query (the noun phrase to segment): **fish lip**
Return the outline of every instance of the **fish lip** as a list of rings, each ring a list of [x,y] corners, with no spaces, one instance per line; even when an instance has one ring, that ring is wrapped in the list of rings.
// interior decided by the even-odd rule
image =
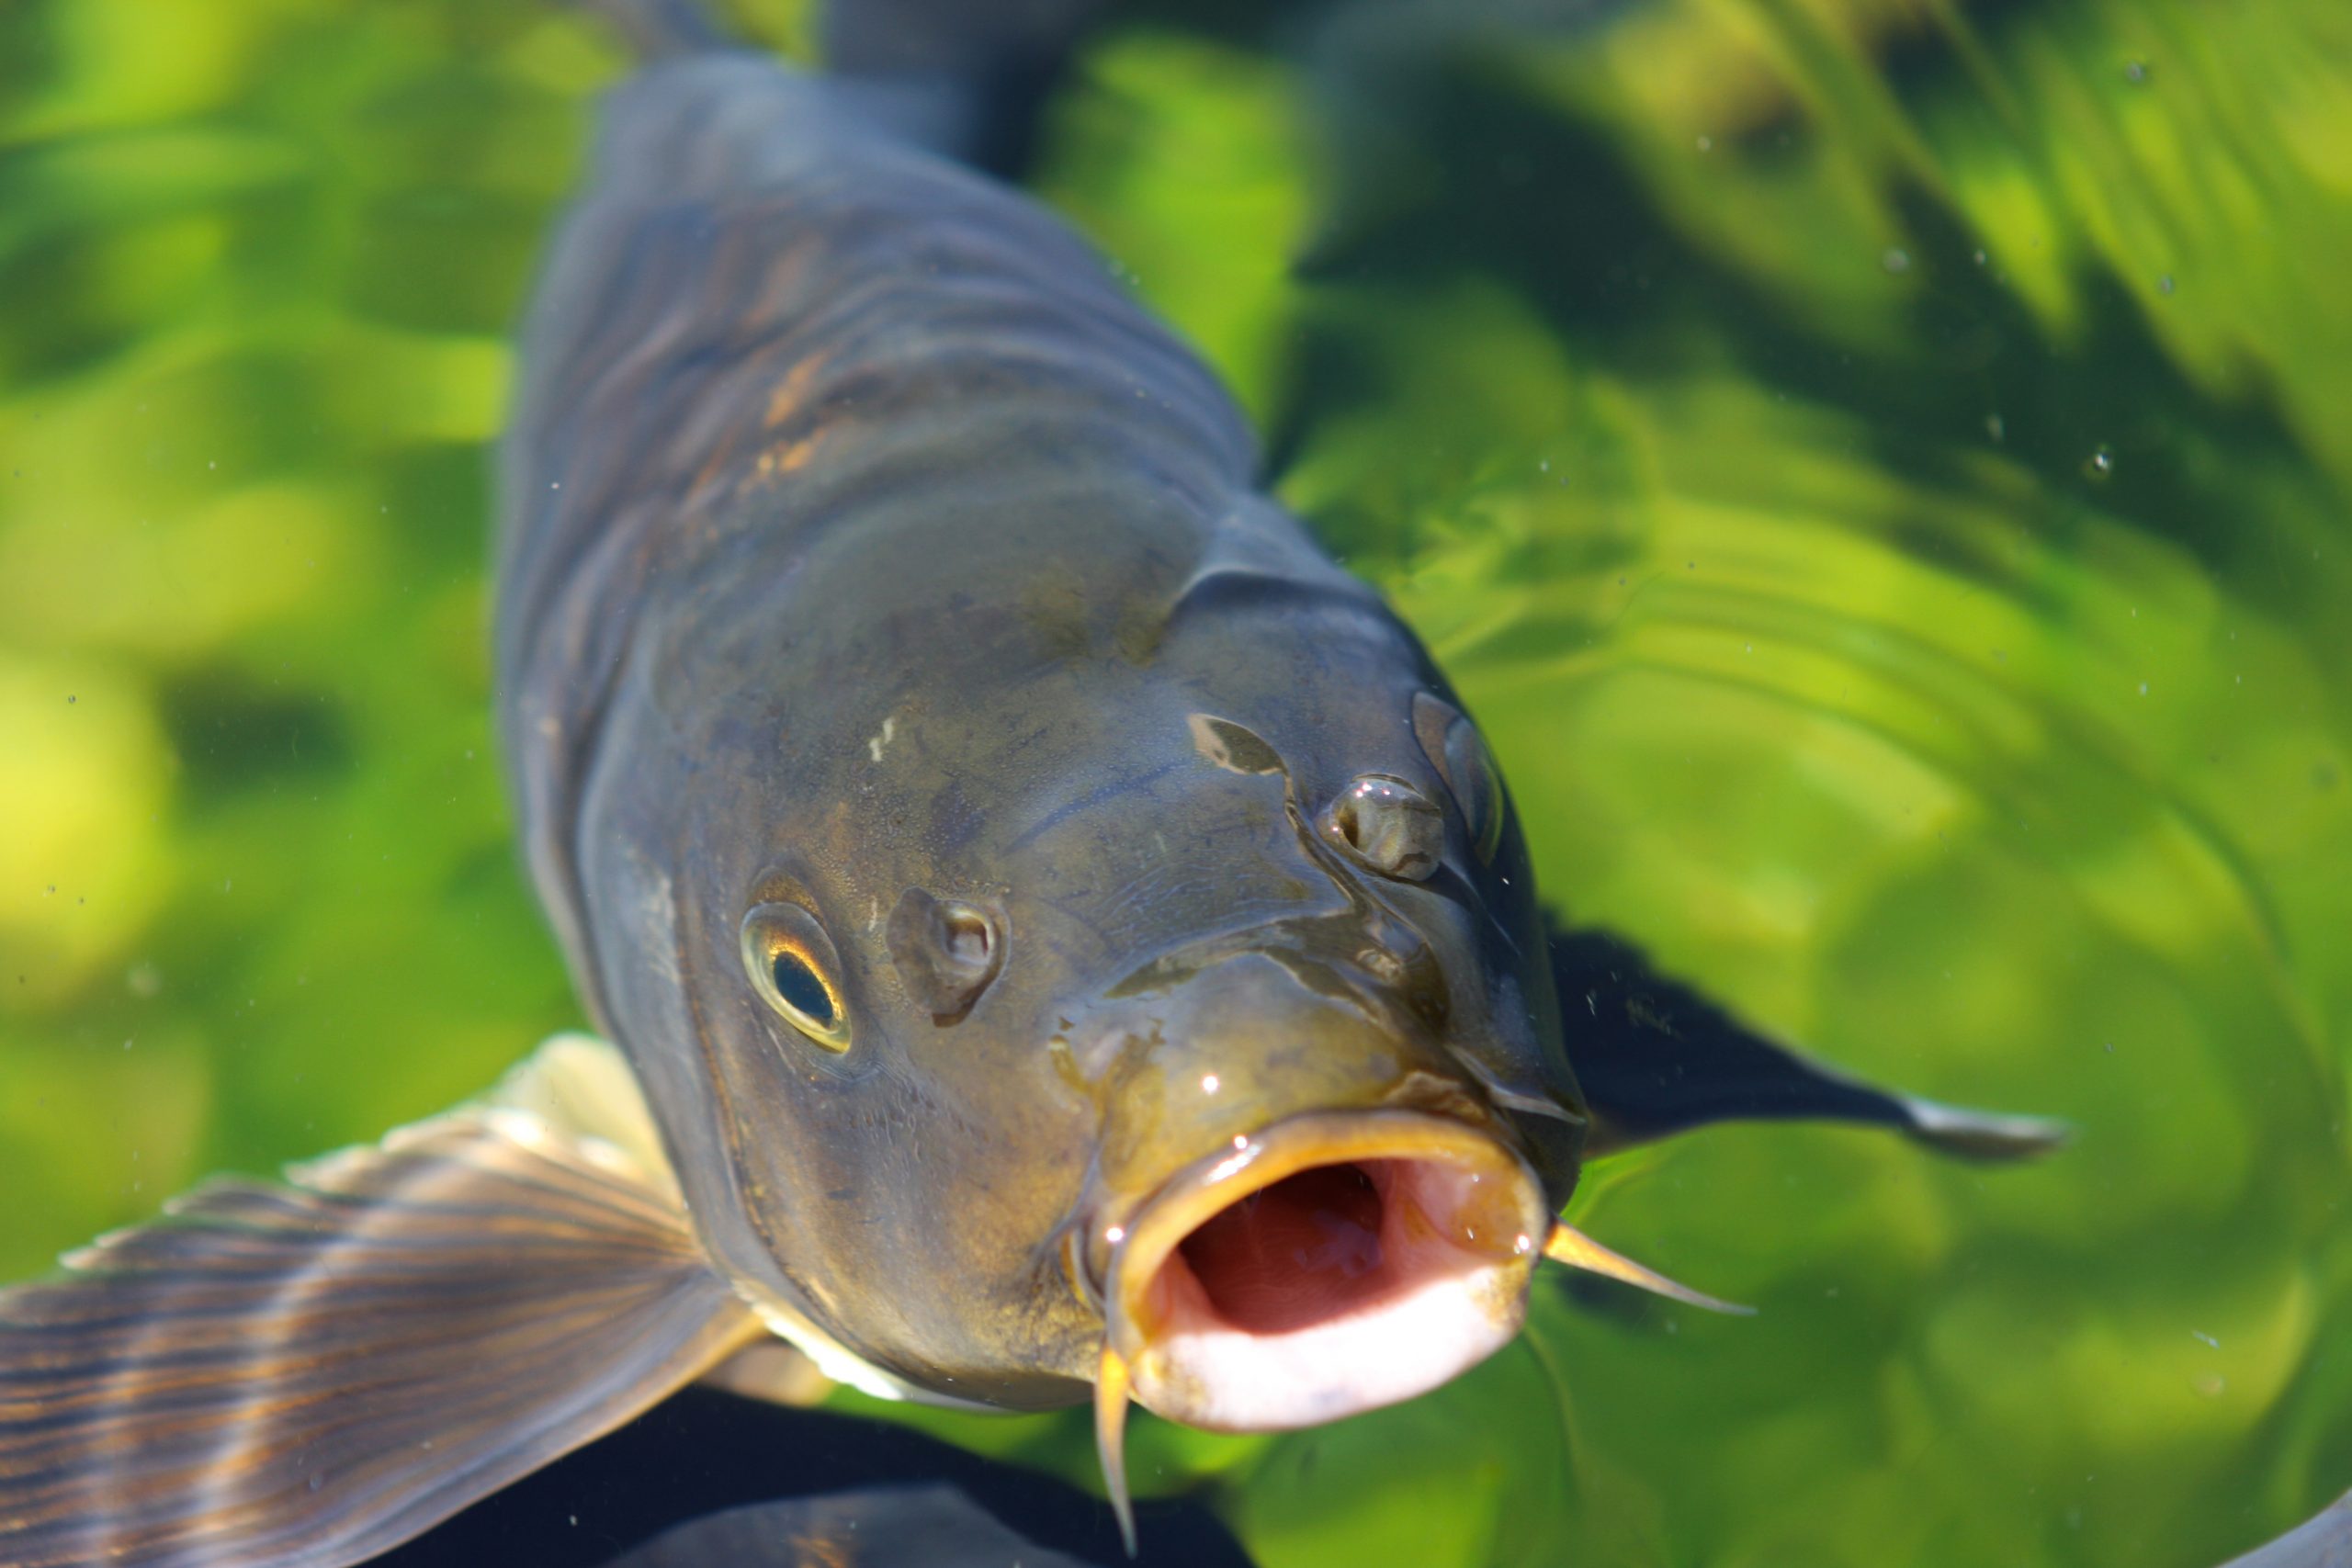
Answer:
[[[1166,1416],[1214,1429],[1260,1430],[1309,1424],[1418,1393],[1449,1379],[1514,1337],[1524,1311],[1527,1286],[1553,1218],[1541,1182],[1520,1148],[1501,1130],[1445,1114],[1391,1109],[1308,1112],[1282,1119],[1193,1162],[1173,1176],[1119,1221],[1097,1225],[1089,1242],[1108,1245],[1108,1265],[1091,1280],[1104,1313],[1106,1345],[1135,1369],[1136,1399]],[[1235,1419],[1154,1351],[1165,1314],[1151,1301],[1155,1282],[1185,1239],[1210,1219],[1241,1200],[1303,1171],[1373,1161],[1467,1177],[1474,1184],[1495,1179],[1486,1211],[1505,1221],[1470,1250],[1491,1260],[1477,1285],[1478,1310],[1488,1318],[1491,1333],[1459,1361],[1420,1377],[1393,1378],[1379,1386],[1310,1403],[1296,1417]]]

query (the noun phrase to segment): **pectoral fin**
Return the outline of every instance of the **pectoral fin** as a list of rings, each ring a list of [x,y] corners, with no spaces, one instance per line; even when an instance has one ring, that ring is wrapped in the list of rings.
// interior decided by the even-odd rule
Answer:
[[[508,1104],[457,1111],[289,1172],[288,1185],[220,1179],[171,1204],[162,1221],[114,1235],[67,1258],[63,1277],[0,1292],[0,1562],[19,1568],[107,1562],[190,1568],[334,1568],[371,1557],[639,1413],[762,1332],[756,1320],[706,1260],[672,1187],[614,1144]]]
[[[1595,1119],[1589,1147],[1595,1155],[1727,1120],[1826,1120],[1884,1126],[1946,1153],[1979,1159],[2011,1159],[2044,1153],[2064,1140],[2064,1125],[2050,1120],[1956,1108],[1873,1087],[1814,1061],[1748,1029],[1688,987],[1658,976],[1637,950],[1603,933],[1554,933],[1551,951],[1570,1060]]]
[[[2347,1493],[2305,1523],[2275,1540],[2222,1564],[2221,1568],[2352,1568],[2352,1493]]]

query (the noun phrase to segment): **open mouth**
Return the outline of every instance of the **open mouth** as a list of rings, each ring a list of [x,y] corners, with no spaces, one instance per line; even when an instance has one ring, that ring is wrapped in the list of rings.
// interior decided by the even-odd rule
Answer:
[[[1284,1122],[1182,1172],[1114,1236],[1106,1292],[1111,1348],[1125,1361],[1136,1400],[1164,1416],[1214,1430],[1272,1430],[1309,1425],[1405,1399],[1442,1383],[1510,1340],[1522,1319],[1527,1281],[1552,1224],[1539,1184],[1518,1156],[1490,1134],[1462,1123],[1419,1113],[1383,1111],[1300,1117]]]

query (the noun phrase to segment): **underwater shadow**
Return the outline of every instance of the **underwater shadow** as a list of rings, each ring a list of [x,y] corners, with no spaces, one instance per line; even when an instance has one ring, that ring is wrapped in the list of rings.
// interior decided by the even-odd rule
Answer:
[[[2269,607],[2308,611],[2314,583],[2270,567],[2277,542],[2246,528],[2235,475],[2307,468],[2312,457],[2264,390],[2223,400],[2200,389],[2169,354],[2130,289],[2103,266],[2075,275],[2083,320],[2075,342],[2055,344],[1997,270],[1980,263],[1982,239],[1945,197],[1903,178],[1885,192],[1906,233],[1905,268],[1919,280],[1905,329],[1867,345],[1815,329],[1759,282],[1686,237],[1604,128],[1537,96],[1488,52],[1464,50],[1430,58],[1416,90],[1391,104],[1410,123],[1388,128],[1436,173],[1365,208],[1349,194],[1381,183],[1343,164],[1298,274],[1343,295],[1364,289],[1430,299],[1464,277],[1501,281],[1533,310],[1575,358],[1637,376],[1670,375],[1690,362],[1691,323],[1702,323],[1754,384],[1851,417],[1874,457],[1892,472],[1935,491],[1969,489],[1971,468],[1991,452],[2033,475],[2042,491],[2174,543]],[[1286,397],[1265,434],[1269,470],[1278,476],[1335,417],[1393,400],[1380,358],[1351,340],[1363,330],[1360,312],[1308,310],[1302,321]],[[1749,156],[1781,156],[1810,130],[1794,114],[1743,136]],[[1915,45],[1900,63],[1906,79],[1927,69]],[[2002,577],[1996,564],[1962,562],[1956,568]]]
[[[483,1501],[377,1562],[378,1568],[676,1568],[692,1561],[741,1568],[824,1560],[795,1554],[810,1531],[865,1526],[855,1562],[868,1568],[950,1567],[957,1559],[938,1555],[943,1540],[974,1551],[1001,1543],[1000,1526],[1062,1558],[1035,1560],[1038,1568],[1062,1562],[1107,1567],[1126,1563],[1114,1515],[1104,1502],[1044,1474],[995,1462],[895,1424],[775,1404],[698,1387],[679,1394],[628,1426]],[[1249,1568],[1250,1560],[1206,1508],[1185,1500],[1138,1503],[1139,1563],[1196,1568]],[[632,1550],[683,1526],[695,1528],[641,1556]],[[763,1557],[748,1542],[772,1540],[778,1555]]]

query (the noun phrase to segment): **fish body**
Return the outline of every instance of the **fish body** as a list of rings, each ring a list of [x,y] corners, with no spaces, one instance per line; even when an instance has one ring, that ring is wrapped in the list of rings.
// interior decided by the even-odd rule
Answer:
[[[1531,873],[1498,784],[1462,803],[1441,772],[1460,705],[1411,632],[1254,487],[1255,445],[1218,384],[1058,222],[1013,193],[873,132],[821,83],[747,55],[666,62],[622,89],[609,110],[594,187],[560,235],[526,344],[528,375],[508,449],[500,669],[531,862],[585,992],[642,1078],[703,1235],[729,1273],[912,1387],[1018,1406],[1080,1398],[1100,1354],[1101,1317],[1069,1283],[1067,1252],[1186,1164],[1291,1113],[1420,1104],[1480,1119],[1533,1162],[1551,1213],[1573,1186],[1584,1113],[1564,1051]],[[779,902],[805,911],[824,936],[850,1042],[814,1045],[744,982],[744,911]],[[1002,953],[992,982],[951,1018],[908,979],[926,955],[891,951],[891,923],[908,898],[980,910]],[[1316,818],[1361,778],[1398,781],[1439,846],[1418,880],[1381,874]]]
[[[1557,1222],[1589,1154],[1736,1115],[1828,1116],[1891,1126],[1948,1151],[1999,1157],[2049,1146],[2049,1124],[1938,1107],[1851,1081],[1755,1034],[1610,938],[1550,929],[1498,766],[1413,633],[1260,489],[1250,432],[1214,376],[1049,212],[937,151],[967,116],[910,114],[905,83],[825,79],[729,47],[676,0],[615,0],[649,59],[609,99],[588,186],[548,248],[502,464],[498,660],[501,716],[528,863],[602,1042],[556,1041],[485,1101],[267,1182],[218,1182],[0,1299],[0,1563],[327,1568],[364,1560],[613,1427],[771,1334],[870,1392],[1009,1409],[1092,1401],[1114,1501],[1128,1400],[1203,1427],[1264,1431],[1332,1419],[1431,1388],[1510,1339],[1543,1256],[1707,1303]]]

